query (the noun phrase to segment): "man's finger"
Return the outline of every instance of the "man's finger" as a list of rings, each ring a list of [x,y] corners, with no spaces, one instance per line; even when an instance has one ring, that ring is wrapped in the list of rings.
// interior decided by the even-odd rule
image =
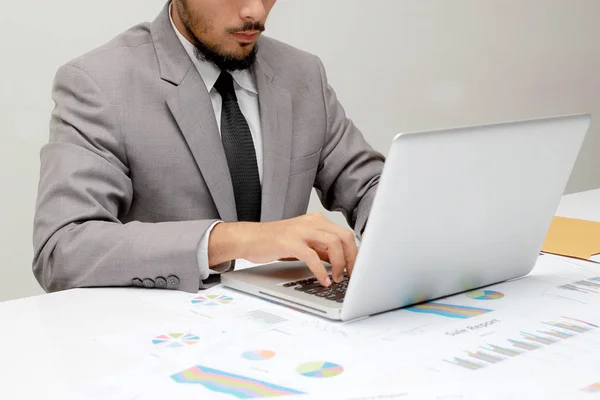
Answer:
[[[358,250],[353,232],[343,228],[327,220],[327,223],[323,224],[319,227],[322,230],[335,235],[338,236],[341,241],[343,248],[345,260],[345,266],[349,276],[351,275],[357,255]],[[340,275],[337,278],[343,278],[343,269]]]
[[[346,266],[346,261],[343,244],[340,238],[334,234],[322,231],[314,231],[310,233],[311,236],[307,243],[318,252],[326,252],[329,263],[332,265],[332,274],[334,281],[339,282],[343,281],[344,270]]]
[[[301,245],[295,252],[295,257],[307,264],[308,267],[313,273],[322,286],[328,287],[331,286],[331,281],[328,274],[326,269],[315,250],[305,245]]]

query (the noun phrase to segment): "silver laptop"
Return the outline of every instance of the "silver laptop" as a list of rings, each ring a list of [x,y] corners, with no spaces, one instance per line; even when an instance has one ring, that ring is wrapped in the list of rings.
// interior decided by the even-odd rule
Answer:
[[[229,287],[327,318],[346,321],[485,286],[528,274],[533,268],[589,127],[590,118],[587,114],[536,120],[397,135],[391,145],[351,278],[329,288],[321,287],[306,266],[299,262],[280,262],[227,273],[222,276],[222,283]]]

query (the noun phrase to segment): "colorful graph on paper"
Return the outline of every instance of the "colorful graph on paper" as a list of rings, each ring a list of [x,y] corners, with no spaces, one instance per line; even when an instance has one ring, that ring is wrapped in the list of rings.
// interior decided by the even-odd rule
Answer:
[[[559,288],[575,292],[587,294],[600,294],[600,277],[593,277],[595,278],[590,278],[583,280],[577,281],[570,284],[566,284],[558,287]]]
[[[595,383],[582,389],[580,390],[586,393],[600,393],[600,383]]]
[[[157,336],[152,340],[152,344],[162,347],[176,348],[193,345],[198,343],[200,339],[197,335],[192,334],[176,333],[170,333]]]
[[[488,290],[474,290],[476,291],[469,292],[465,295],[468,297],[475,300],[496,300],[504,298],[504,294],[500,292],[496,291]]]
[[[494,311],[490,309],[479,308],[438,303],[425,303],[415,306],[406,308],[407,311],[419,313],[433,314],[445,317],[452,318],[465,319],[481,315],[487,313]]]
[[[171,376],[175,382],[185,384],[199,384],[213,392],[221,393],[233,396],[240,399],[262,398],[304,394],[304,393],[294,389],[288,388],[263,381],[210,368],[204,366],[198,365]]]
[[[493,344],[482,346],[476,351],[465,351],[465,355],[443,360],[443,361],[468,370],[476,370],[490,366],[527,353],[568,339],[575,336],[583,334],[591,330],[599,328],[599,326],[585,321],[564,317],[558,322],[551,321],[541,323],[545,327],[531,332],[520,331],[518,339],[511,338],[507,339],[507,343],[502,346]]]
[[[266,360],[271,359],[275,357],[276,353],[270,350],[251,350],[253,351],[249,351],[242,353],[242,357],[249,360],[256,361],[262,361]]]
[[[191,300],[192,304],[197,304],[199,305],[212,307],[216,306],[230,304],[233,300],[233,298],[229,296],[216,294],[211,294],[204,296],[199,296]]]
[[[318,361],[316,362],[311,362],[299,365],[297,368],[297,372],[302,375],[307,377],[316,378],[331,378],[339,375],[343,373],[344,369],[341,365],[329,362]]]

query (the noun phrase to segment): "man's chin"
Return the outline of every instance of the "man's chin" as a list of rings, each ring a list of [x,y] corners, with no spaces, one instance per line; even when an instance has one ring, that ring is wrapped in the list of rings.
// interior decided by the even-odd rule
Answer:
[[[249,68],[255,61],[257,50],[257,44],[254,42],[247,44],[251,45],[243,48],[237,42],[235,51],[232,51],[223,47],[215,46],[207,46],[201,43],[197,46],[196,51],[197,56],[216,65],[219,69],[228,71],[239,70],[243,70]]]
[[[256,43],[254,42],[241,42],[240,44],[239,42],[239,47],[243,48],[244,49],[248,49],[248,51],[242,56],[244,57],[248,56],[250,52],[255,46]]]
[[[256,41],[251,42],[245,41],[240,41],[234,40],[228,47],[225,51],[229,53],[231,56],[241,60],[249,56],[252,51],[256,45]]]
[[[255,55],[254,53],[255,43],[243,43],[245,44],[239,43],[235,51],[223,51],[220,55],[224,58],[228,59],[233,62],[237,62],[241,63],[245,62],[250,59],[253,59]]]

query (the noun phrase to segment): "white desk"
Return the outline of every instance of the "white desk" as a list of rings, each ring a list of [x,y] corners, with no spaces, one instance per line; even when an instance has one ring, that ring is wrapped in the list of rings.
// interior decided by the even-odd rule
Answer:
[[[593,190],[567,195],[563,197],[557,210],[556,215],[566,217],[584,219],[596,221],[600,221],[600,189]]]
[[[103,346],[90,346],[90,338],[100,335],[132,330],[172,319],[174,315],[140,299],[140,291],[136,289],[81,289],[0,303],[0,392],[3,398],[48,398],[64,392],[78,384],[126,369],[139,362],[137,358],[125,355],[117,356],[113,353],[108,354]],[[556,215],[600,220],[600,190],[564,196]]]

